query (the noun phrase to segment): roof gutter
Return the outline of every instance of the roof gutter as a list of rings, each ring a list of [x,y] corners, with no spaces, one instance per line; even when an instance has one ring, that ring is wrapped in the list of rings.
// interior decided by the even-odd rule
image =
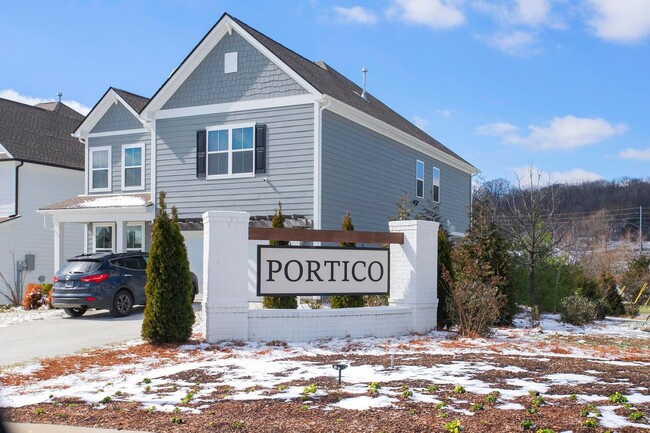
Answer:
[[[18,216],[19,193],[19,169],[24,165],[24,161],[20,161],[20,164],[16,166],[15,173],[15,198],[14,202],[15,206],[15,213],[9,216],[11,218]]]

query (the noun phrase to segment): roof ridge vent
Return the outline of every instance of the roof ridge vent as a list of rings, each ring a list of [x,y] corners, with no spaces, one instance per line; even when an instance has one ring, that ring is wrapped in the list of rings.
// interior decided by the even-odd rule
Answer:
[[[366,77],[368,70],[365,66],[361,70],[363,75],[362,88],[362,92],[360,96],[365,100],[367,101],[366,84]]]

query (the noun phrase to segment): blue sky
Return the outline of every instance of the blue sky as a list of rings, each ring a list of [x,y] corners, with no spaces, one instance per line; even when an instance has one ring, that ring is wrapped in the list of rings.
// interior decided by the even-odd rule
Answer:
[[[323,60],[360,84],[362,66],[369,68],[367,90],[479,168],[485,180],[502,177],[514,180],[529,164],[549,175],[552,182],[631,177],[647,178],[650,159],[650,0],[401,0],[369,1],[280,0],[252,1],[241,0],[75,1],[20,1],[3,3],[0,19],[0,96],[32,103],[54,99],[60,90],[64,99],[80,109],[92,107],[110,85],[150,97],[225,11],[311,60]]]

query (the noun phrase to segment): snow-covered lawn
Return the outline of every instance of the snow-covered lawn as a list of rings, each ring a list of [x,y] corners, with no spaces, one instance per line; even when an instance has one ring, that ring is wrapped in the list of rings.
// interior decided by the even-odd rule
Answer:
[[[53,318],[64,317],[65,315],[64,311],[60,309],[50,309],[45,307],[35,310],[26,311],[21,306],[8,309],[0,309],[0,327],[3,327],[15,324],[38,320],[41,320]]]
[[[514,328],[498,329],[491,339],[458,339],[454,333],[442,332],[396,338],[337,339],[307,343],[224,343],[211,345],[199,342],[178,347],[156,348],[138,341],[132,341],[115,350],[100,351],[5,369],[0,375],[0,407],[22,407],[71,400],[89,404],[96,409],[110,408],[113,402],[137,402],[144,411],[197,414],[207,411],[214,402],[299,402],[308,408],[326,411],[344,409],[360,411],[423,405],[443,410],[451,416],[474,417],[477,403],[500,410],[534,414],[534,396],[540,396],[545,406],[560,408],[569,400],[581,405],[593,404],[586,417],[597,417],[601,427],[650,429],[646,420],[650,415],[650,334],[639,329],[640,322],[602,321],[582,328],[560,323],[558,315],[544,315],[539,328],[529,328],[526,318],[518,317]],[[331,367],[337,363],[346,364],[341,388],[336,387],[337,371]],[[607,399],[616,391],[626,397],[629,406]],[[645,417],[635,421],[628,417],[634,410],[643,412]]]

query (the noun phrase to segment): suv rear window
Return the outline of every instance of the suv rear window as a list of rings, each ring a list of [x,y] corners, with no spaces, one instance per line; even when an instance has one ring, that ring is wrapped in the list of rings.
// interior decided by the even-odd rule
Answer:
[[[94,272],[96,270],[97,270],[101,263],[97,261],[91,261],[73,260],[68,262],[60,269],[59,273],[64,274],[82,274]]]

